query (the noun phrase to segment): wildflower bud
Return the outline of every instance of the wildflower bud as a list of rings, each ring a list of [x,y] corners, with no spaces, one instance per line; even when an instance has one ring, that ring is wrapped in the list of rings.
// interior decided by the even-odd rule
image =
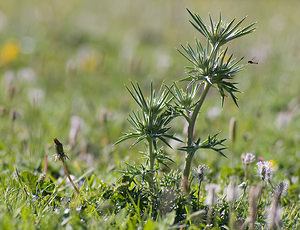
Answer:
[[[57,158],[60,160],[65,160],[66,157],[67,159],[67,155],[64,153],[63,144],[56,138],[54,138],[53,141],[54,141],[57,155]]]
[[[254,155],[251,153],[245,153],[247,154],[242,154],[241,157],[242,163],[245,165],[247,165],[255,161],[255,155]]]
[[[53,140],[55,144],[56,151],[58,154],[62,154],[64,152],[62,143],[56,138],[53,139]]]
[[[109,111],[106,109],[104,108],[100,110],[99,115],[99,119],[100,123],[106,125],[109,117],[111,115]]]
[[[0,116],[3,116],[6,112],[6,108],[4,106],[0,106]]]
[[[16,110],[12,109],[10,112],[10,119],[13,123],[15,121],[17,117],[17,113]]]
[[[8,99],[10,99],[10,100],[14,97],[15,93],[15,87],[11,82],[8,87],[7,92]]]
[[[234,143],[236,138],[237,122],[235,118],[233,118],[235,117],[231,118],[229,128],[229,136],[230,140]]]

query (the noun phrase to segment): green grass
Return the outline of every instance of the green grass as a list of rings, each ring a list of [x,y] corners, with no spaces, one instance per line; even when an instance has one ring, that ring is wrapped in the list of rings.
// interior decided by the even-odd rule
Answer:
[[[59,228],[106,229],[135,229],[139,227],[149,229],[178,228],[188,226],[192,229],[205,228],[208,210],[205,200],[207,196],[206,184],[215,183],[221,186],[213,212],[216,229],[222,229],[229,224],[229,207],[224,196],[225,188],[234,176],[240,185],[244,181],[243,166],[240,159],[242,153],[251,152],[258,157],[274,161],[274,173],[272,179],[274,185],[282,181],[289,181],[289,189],[280,200],[283,211],[283,227],[287,229],[299,229],[300,119],[299,41],[300,37],[298,16],[299,2],[261,1],[214,1],[205,3],[197,1],[153,1],[149,2],[91,1],[53,1],[49,3],[31,0],[21,1],[0,1],[0,56],[6,44],[14,41],[20,52],[10,61],[0,60],[0,229],[55,229]],[[223,109],[218,93],[212,90],[203,105],[199,118],[196,131],[199,136],[220,132],[221,138],[229,138],[228,128],[231,117],[235,117],[237,121],[237,138],[233,147],[229,140],[224,143],[229,147],[225,153],[229,159],[221,158],[215,152],[201,151],[196,153],[193,163],[194,169],[200,164],[207,164],[211,170],[201,187],[200,208],[196,206],[197,186],[194,180],[192,187],[193,195],[185,196],[180,193],[180,181],[184,163],[184,154],[177,150],[181,145],[165,150],[176,163],[170,163],[171,171],[160,172],[159,187],[166,189],[158,196],[152,196],[147,189],[147,184],[137,177],[135,183],[118,171],[126,168],[126,164],[145,163],[140,152],[145,150],[146,146],[140,145],[130,148],[131,142],[113,145],[129,128],[127,120],[129,113],[137,108],[125,88],[131,81],[139,83],[142,89],[148,90],[150,80],[157,89],[162,82],[168,84],[185,76],[184,67],[189,64],[177,51],[181,44],[192,43],[199,35],[188,23],[189,17],[186,8],[198,13],[206,20],[209,12],[216,19],[220,12],[227,21],[234,17],[238,19],[248,15],[247,24],[257,20],[257,31],[230,45],[230,50],[238,56],[245,56],[244,63],[253,58],[257,59],[259,65],[249,65],[236,78],[242,93],[238,95],[240,109],[236,108],[231,100],[226,99]],[[81,196],[76,194],[66,177],[60,162],[54,162],[55,149],[52,139],[56,137],[63,143],[68,156],[67,167],[81,191]],[[248,215],[248,199],[250,185],[260,183],[255,164],[250,164],[247,191],[235,204],[237,218],[244,222]],[[268,185],[263,190],[258,207],[257,229],[266,227],[266,210],[272,202],[272,188]],[[84,123],[72,148],[69,144],[70,119],[75,115],[81,117]],[[39,105],[31,103],[29,96],[35,88],[43,91],[44,97]],[[221,108],[221,113],[213,119],[209,120],[206,113],[214,107]],[[178,120],[172,130],[181,137],[184,123]],[[39,179],[43,172],[45,154],[49,155],[47,175],[43,179]],[[290,121],[283,125],[278,125],[279,114]],[[12,109],[18,114],[13,122],[10,117]],[[34,80],[26,80],[24,69],[32,78],[32,71]],[[206,211],[196,216],[197,209]]]

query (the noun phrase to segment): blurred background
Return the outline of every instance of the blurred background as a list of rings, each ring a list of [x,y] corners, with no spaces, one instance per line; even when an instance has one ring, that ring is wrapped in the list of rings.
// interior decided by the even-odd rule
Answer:
[[[147,91],[151,80],[157,88],[161,83],[170,84],[186,76],[184,67],[189,64],[177,51],[181,45],[194,44],[195,38],[202,39],[199,34],[189,23],[190,17],[185,8],[201,15],[206,23],[210,14],[216,21],[221,13],[224,21],[239,20],[247,15],[244,26],[257,22],[255,32],[230,44],[230,50],[237,58],[245,56],[244,65],[249,60],[256,60],[259,65],[249,65],[235,77],[242,93],[238,95],[240,108],[236,108],[233,102],[227,99],[223,108],[218,94],[212,91],[204,105],[197,127],[197,134],[204,139],[208,135],[221,131],[221,136],[227,138],[229,121],[234,116],[238,121],[237,140],[234,146],[227,140],[229,159],[222,159],[214,153],[199,152],[195,159],[195,164],[202,163],[221,165],[239,165],[241,153],[250,152],[267,160],[273,160],[275,166],[287,175],[299,175],[300,141],[300,88],[299,68],[300,58],[300,25],[299,16],[300,2],[295,0],[283,1],[260,1],[256,0],[242,1],[231,0],[193,1],[170,0],[160,1],[109,1],[81,0],[65,1],[12,0],[0,2],[0,161],[2,170],[14,165],[38,170],[42,167],[44,154],[54,155],[52,138],[56,137],[64,143],[70,158],[71,171],[78,175],[91,166],[102,172],[118,168],[123,161],[132,162],[140,158],[139,151],[144,149],[143,145],[128,149],[130,142],[116,146],[112,144],[130,127],[127,121],[128,114],[137,108],[125,87],[132,81],[138,83]],[[171,167],[182,169],[183,153],[178,152],[174,143],[174,149],[167,152],[178,162]],[[173,131],[182,136],[183,123],[177,122]],[[50,168],[61,167],[51,163]]]

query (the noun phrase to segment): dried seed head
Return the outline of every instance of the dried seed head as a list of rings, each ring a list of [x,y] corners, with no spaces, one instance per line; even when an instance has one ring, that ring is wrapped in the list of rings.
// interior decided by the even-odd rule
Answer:
[[[241,156],[242,163],[245,165],[247,165],[255,161],[255,155],[251,154],[253,153],[248,153],[244,154],[244,152]]]
[[[236,186],[236,182],[235,181],[231,181],[229,185],[227,186],[226,191],[226,201],[229,203],[235,202],[238,196],[240,191],[239,192],[239,188]]]
[[[57,154],[56,156],[56,160],[66,160],[68,157],[64,152],[62,143],[56,138],[54,138],[53,141],[54,141]]]
[[[274,193],[278,196],[280,197],[280,196],[286,192],[288,187],[288,183],[284,182],[279,182],[281,183],[277,184],[276,188]]]
[[[237,123],[236,119],[233,117],[232,119],[231,117],[229,128],[229,137],[232,142],[235,142],[236,137]]]
[[[12,99],[14,97],[16,89],[14,85],[12,84],[14,83],[10,83],[8,87],[7,92],[8,99]]]
[[[0,106],[0,116],[3,116],[6,112],[6,108],[4,106]]]
[[[279,228],[282,226],[282,218],[283,210],[280,206],[272,204],[270,208],[267,211],[267,222],[270,229],[273,229],[275,226]]]
[[[107,125],[107,123],[109,119],[110,115],[111,117],[111,113],[108,109],[104,108],[101,108],[100,112],[99,110],[99,120],[101,124]]]
[[[249,201],[249,216],[247,221],[249,222],[250,228],[250,229],[254,229],[254,225],[256,218],[257,209],[257,205],[258,199],[261,193],[262,187],[262,185],[258,185],[260,186],[251,186],[250,190]]]
[[[44,90],[40,89],[33,89],[28,92],[28,98],[30,102],[32,105],[37,107],[41,106],[43,102],[45,97],[45,93]]]
[[[71,125],[69,135],[69,141],[72,147],[73,145],[74,147],[75,141],[76,143],[77,136],[80,130],[83,128],[84,124],[83,119],[82,121],[81,117],[77,116],[72,116],[71,119]]]
[[[214,183],[210,184],[207,184],[205,188],[207,191],[207,193],[206,202],[208,206],[213,206],[215,202],[215,193],[216,193],[220,190],[220,186],[216,184],[212,184]]]

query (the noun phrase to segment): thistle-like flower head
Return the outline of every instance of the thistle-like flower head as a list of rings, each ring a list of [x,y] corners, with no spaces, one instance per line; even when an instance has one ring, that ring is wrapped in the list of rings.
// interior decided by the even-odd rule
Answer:
[[[259,162],[257,163],[258,171],[258,172],[260,176],[263,181],[268,181],[266,182],[270,181],[272,174],[273,170],[272,165],[269,161],[262,161],[264,162]]]
[[[203,164],[202,165],[198,165],[198,167],[194,170],[193,174],[198,181],[199,182],[201,183],[204,179],[205,177],[209,172],[209,167],[207,165]]]
[[[244,154],[244,152],[241,156],[242,163],[245,165],[247,165],[255,161],[255,155],[251,154],[253,153],[248,153]]]

